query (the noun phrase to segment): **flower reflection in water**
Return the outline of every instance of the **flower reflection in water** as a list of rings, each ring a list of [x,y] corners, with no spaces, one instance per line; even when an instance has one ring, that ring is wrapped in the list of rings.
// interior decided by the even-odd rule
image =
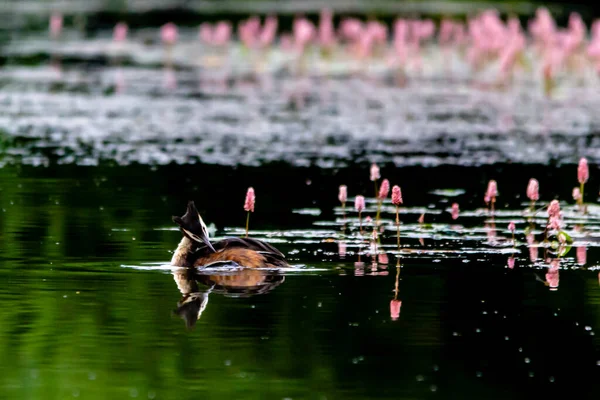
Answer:
[[[545,276],[546,280],[546,284],[550,287],[550,290],[558,290],[559,282],[559,278],[560,258],[555,258],[551,260]]]
[[[399,280],[401,267],[400,263],[400,259],[398,257],[398,262],[396,268],[396,273],[394,293],[394,297],[390,303],[390,316],[393,322],[399,319],[400,312],[402,301],[398,299],[399,289]]]
[[[585,265],[587,262],[587,248],[584,246],[578,246],[576,249],[576,255],[577,263],[581,265]]]
[[[535,238],[533,233],[529,233],[526,237],[527,242],[529,246],[529,250],[530,260],[531,262],[535,262],[538,258],[539,257],[538,252],[538,248],[536,244]]]
[[[507,267],[510,269],[514,269],[515,265],[515,260],[514,256],[512,256],[508,258],[507,263]]]

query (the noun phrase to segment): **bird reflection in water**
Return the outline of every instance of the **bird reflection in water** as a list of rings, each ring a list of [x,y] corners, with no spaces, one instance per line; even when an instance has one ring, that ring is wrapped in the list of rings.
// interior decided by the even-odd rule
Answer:
[[[173,272],[174,279],[182,296],[177,305],[177,309],[173,311],[184,320],[188,329],[194,328],[208,304],[209,295],[213,293],[235,298],[248,297],[255,295],[266,294],[285,281],[285,276],[268,271],[251,269],[244,269],[211,274],[191,268],[182,268]]]

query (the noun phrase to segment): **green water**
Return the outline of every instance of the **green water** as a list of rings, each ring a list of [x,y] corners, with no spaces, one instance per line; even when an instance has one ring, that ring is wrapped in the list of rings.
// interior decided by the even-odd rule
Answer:
[[[324,399],[517,398],[541,394],[568,393],[576,387],[583,388],[583,399],[597,396],[600,353],[595,332],[600,325],[600,289],[598,283],[598,252],[593,245],[587,252],[587,269],[572,269],[570,260],[560,272],[560,289],[552,291],[542,283],[545,274],[528,261],[526,248],[517,255],[517,268],[508,271],[505,254],[456,254],[449,258],[414,254],[403,258],[397,299],[403,302],[398,320],[391,319],[390,308],[397,272],[393,255],[390,264],[372,270],[369,261],[361,273],[355,268],[356,255],[339,258],[337,244],[329,240],[303,240],[300,234],[275,245],[290,257],[294,265],[301,265],[262,295],[236,297],[217,287],[209,293],[206,307],[192,329],[175,311],[184,296],[175,279],[178,271],[166,266],[181,234],[171,229],[170,215],[183,213],[187,199],[195,200],[208,223],[214,223],[220,236],[225,228],[240,228],[246,220],[241,206],[246,185],[253,184],[257,191],[257,211],[252,220],[253,229],[272,233],[315,228],[314,221],[331,219],[336,200],[336,182],[365,173],[362,167],[337,172],[274,166],[248,169],[194,165],[154,168],[134,165],[126,167],[5,167],[0,170],[0,276],[4,283],[0,290],[0,395],[6,399],[125,398],[188,399],[196,398],[225,399]],[[387,177],[406,180],[404,197],[420,207],[439,201],[426,190],[453,181],[444,178],[442,169],[387,169],[383,170]],[[463,172],[476,186],[489,170],[467,168]],[[320,217],[295,214],[290,210],[303,207],[322,209]],[[480,198],[468,192],[459,198],[465,210]],[[427,240],[425,248],[451,247],[450,242]],[[421,248],[416,240],[406,240],[406,248]],[[370,182],[365,179],[355,190],[368,190]],[[511,176],[511,166],[499,178]]]

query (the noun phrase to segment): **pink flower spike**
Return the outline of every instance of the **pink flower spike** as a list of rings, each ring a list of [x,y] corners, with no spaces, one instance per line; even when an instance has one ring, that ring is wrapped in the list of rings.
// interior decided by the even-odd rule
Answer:
[[[201,23],[199,27],[199,39],[203,42],[207,44],[212,44],[213,32],[212,27],[210,23]]]
[[[558,201],[557,200],[553,200],[548,207],[548,216],[550,217],[554,217],[558,218],[560,213],[560,205]]]
[[[351,41],[358,39],[363,33],[364,29],[363,23],[359,20],[354,18],[347,18],[342,20],[339,27],[340,35],[345,39]]]
[[[126,40],[128,32],[128,25],[122,22],[120,22],[115,25],[113,32],[113,41],[118,42],[122,42]]]
[[[535,201],[539,200],[539,184],[537,180],[533,178],[532,177],[529,181],[527,188],[527,196],[531,201]]]
[[[253,188],[249,187],[247,191],[244,206],[244,210],[248,212],[254,212],[255,204],[255,193]]]
[[[347,186],[345,185],[340,185],[339,187],[339,191],[338,198],[341,203],[345,203],[347,200]]]
[[[160,32],[161,39],[163,43],[170,45],[174,44],[177,41],[178,37],[178,33],[177,26],[170,22],[161,27]]]
[[[378,166],[374,163],[371,165],[370,172],[370,179],[371,181],[375,181],[381,178],[380,174],[380,170]]]
[[[579,162],[578,169],[578,183],[583,184],[587,182],[589,178],[589,170],[588,163],[586,158],[581,158]]]
[[[304,51],[305,47],[312,41],[316,34],[316,29],[310,21],[305,18],[296,18],[293,23],[293,34],[295,46],[298,51]]]
[[[332,12],[328,9],[322,9],[320,15],[320,20],[318,30],[319,41],[321,45],[326,48],[332,47],[335,43],[335,34],[333,22],[333,16]]]
[[[401,190],[399,186],[395,185],[394,185],[392,189],[392,203],[397,206],[398,206],[404,203],[403,202]]]
[[[423,213],[418,219],[418,223],[421,224],[425,223],[424,222],[425,214]]]
[[[212,40],[214,45],[219,46],[223,46],[228,44],[231,38],[232,28],[231,23],[224,21],[222,21],[217,23],[213,30]]]
[[[488,184],[487,193],[488,196],[492,198],[495,198],[497,195],[497,184],[495,180],[490,180]]]
[[[384,179],[381,184],[378,198],[381,200],[383,200],[387,198],[389,194],[390,189],[390,185],[388,180],[386,179]]]
[[[574,187],[572,192],[572,196],[575,201],[579,201],[581,198],[581,193],[579,188],[578,187]]]
[[[264,47],[270,46],[273,42],[277,33],[278,25],[278,21],[277,17],[271,15],[266,17],[264,25],[262,31],[260,32],[259,39],[260,45]]]
[[[63,17],[61,13],[55,12],[50,16],[49,27],[50,33],[52,38],[57,38],[61,34],[63,26]]]
[[[361,212],[364,210],[365,206],[365,199],[363,196],[359,195],[360,196],[356,196],[355,201],[355,207],[356,211]]]
[[[509,231],[511,231],[514,235],[515,230],[516,226],[515,228],[515,223],[511,221],[508,226]]]
[[[452,204],[451,213],[452,219],[454,220],[458,219],[459,215],[459,207],[458,203],[454,203]]]

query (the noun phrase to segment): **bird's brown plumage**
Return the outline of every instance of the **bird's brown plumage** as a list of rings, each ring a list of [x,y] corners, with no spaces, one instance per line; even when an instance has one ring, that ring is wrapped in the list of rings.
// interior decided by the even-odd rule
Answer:
[[[173,221],[180,226],[184,237],[175,251],[172,258],[172,264],[183,267],[204,267],[214,265],[218,263],[234,263],[247,268],[280,268],[289,266],[283,254],[273,246],[260,240],[249,238],[229,238],[213,243],[209,239],[207,229],[198,212],[193,201],[189,201],[186,213],[181,217],[173,217]]]

